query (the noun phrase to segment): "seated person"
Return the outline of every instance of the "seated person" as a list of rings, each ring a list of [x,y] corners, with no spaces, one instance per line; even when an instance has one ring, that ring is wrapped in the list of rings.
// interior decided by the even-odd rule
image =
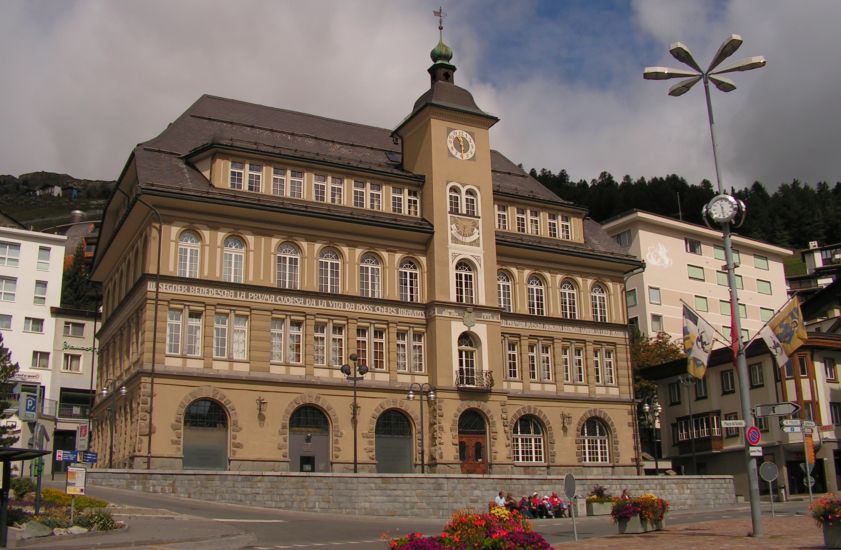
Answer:
[[[518,504],[519,509],[520,513],[527,518],[532,518],[536,517],[531,513],[531,507],[529,498],[527,496],[523,496],[520,500]]]
[[[537,492],[534,492],[529,502],[530,510],[534,518],[544,518],[548,517],[548,511],[542,500],[539,496]]]
[[[559,518],[566,516],[566,508],[564,505],[564,501],[558,496],[556,492],[552,492],[551,496],[549,498],[549,503],[554,517]]]
[[[506,494],[505,501],[505,507],[510,511],[515,510],[519,510],[519,505],[517,501],[513,497],[510,492]]]
[[[505,500],[504,496],[503,491],[499,491],[498,495],[494,498],[494,504],[497,506],[504,507],[505,505]]]

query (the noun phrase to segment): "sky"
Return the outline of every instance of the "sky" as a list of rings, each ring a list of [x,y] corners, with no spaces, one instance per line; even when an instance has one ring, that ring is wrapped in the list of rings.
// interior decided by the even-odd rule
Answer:
[[[703,86],[698,85],[679,99],[666,95],[672,81],[646,81],[641,77],[645,66],[685,67],[667,53],[673,41],[682,41],[705,68],[723,40],[738,33],[745,41],[731,61],[762,54],[767,60],[766,68],[731,74],[738,88],[729,93],[711,90],[723,186],[741,188],[759,180],[771,189],[795,179],[808,183],[841,181],[841,71],[838,64],[837,26],[841,18],[841,0],[452,0],[445,4],[444,41],[454,50],[455,82],[473,93],[480,108],[501,118],[491,131],[491,146],[526,168],[566,170],[572,179],[592,180],[605,170],[617,179],[680,175],[692,183],[716,180]],[[300,1],[146,0],[139,2],[108,0],[2,0],[0,10],[0,174],[16,175],[39,170],[67,173],[81,179],[117,179],[134,145],[154,137],[204,93],[392,129],[409,113],[416,98],[429,88],[429,52],[438,41],[438,22],[432,13],[441,0],[322,0]]]

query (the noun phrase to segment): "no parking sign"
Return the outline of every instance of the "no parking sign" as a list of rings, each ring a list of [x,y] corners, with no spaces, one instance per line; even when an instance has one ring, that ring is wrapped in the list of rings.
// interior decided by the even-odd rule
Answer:
[[[755,426],[751,426],[746,432],[746,438],[748,443],[753,446],[758,445],[761,439],[761,434],[759,429]]]

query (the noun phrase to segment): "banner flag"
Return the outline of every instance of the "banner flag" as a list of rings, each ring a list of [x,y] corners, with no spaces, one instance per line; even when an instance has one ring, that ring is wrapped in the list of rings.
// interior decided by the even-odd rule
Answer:
[[[716,330],[699,315],[684,304],[683,309],[683,336],[684,350],[687,356],[688,372],[692,376],[699,379],[704,377]]]
[[[769,349],[774,356],[779,367],[783,366],[789,359],[793,352],[803,344],[808,337],[800,308],[799,300],[796,296],[781,308],[760,332],[760,336],[764,339]]]

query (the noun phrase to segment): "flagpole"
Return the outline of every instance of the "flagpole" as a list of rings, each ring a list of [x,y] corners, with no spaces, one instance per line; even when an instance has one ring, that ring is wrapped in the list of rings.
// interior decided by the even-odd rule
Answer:
[[[762,327],[753,335],[745,345],[745,349],[751,346],[750,345],[760,334],[764,328],[768,327],[771,322],[782,310],[786,308],[789,304],[796,296],[792,296],[779,308],[776,310],[769,320],[764,323]]]

